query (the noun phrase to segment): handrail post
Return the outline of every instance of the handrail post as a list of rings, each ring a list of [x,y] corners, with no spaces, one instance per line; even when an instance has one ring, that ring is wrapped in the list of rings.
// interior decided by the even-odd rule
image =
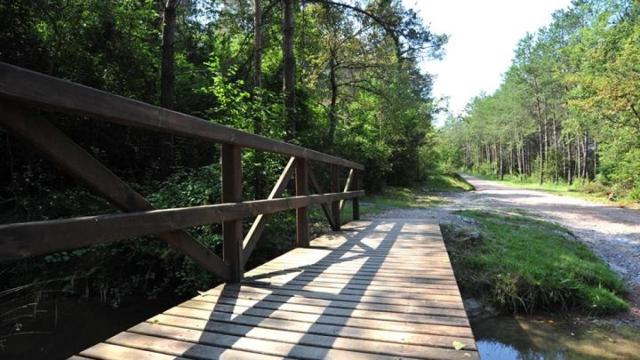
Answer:
[[[222,203],[236,203],[242,201],[242,176],[241,149],[238,145],[222,144],[221,151],[222,194]],[[223,259],[230,267],[230,275],[229,282],[238,282],[242,280],[243,276],[242,248],[243,242],[243,235],[242,222],[238,220],[224,221],[222,226],[223,242]]]
[[[360,198],[356,197],[352,199],[352,216],[353,220],[359,220],[360,218],[360,206],[359,199]],[[358,169],[354,169],[354,175],[353,173],[354,179],[354,190],[361,190],[362,185],[361,182],[361,173]]]
[[[331,192],[336,193],[341,192],[340,186],[339,167],[332,163],[330,173],[331,180],[330,182]],[[340,202],[339,200],[331,203],[332,214],[333,218],[333,231],[339,231],[341,227]]]
[[[296,208],[296,247],[309,247],[309,208],[307,207]],[[296,158],[296,196],[305,196],[309,194],[308,183],[309,176],[308,175],[308,160],[303,158]]]

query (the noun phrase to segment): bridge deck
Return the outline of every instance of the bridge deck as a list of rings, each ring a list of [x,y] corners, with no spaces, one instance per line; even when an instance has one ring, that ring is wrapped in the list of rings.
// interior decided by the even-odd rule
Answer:
[[[312,241],[310,248],[297,248],[247,273],[244,282],[235,285],[223,284],[162,313],[80,353],[77,358],[112,359],[203,359],[226,358],[254,359],[293,358],[381,359],[385,358],[477,359],[476,346],[444,244],[437,224],[411,219],[380,219],[372,221],[356,221],[345,226],[343,232],[323,236]]]

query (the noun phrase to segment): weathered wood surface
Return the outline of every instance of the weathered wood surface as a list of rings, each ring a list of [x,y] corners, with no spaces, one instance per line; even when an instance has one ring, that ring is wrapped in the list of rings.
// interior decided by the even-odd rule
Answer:
[[[371,221],[356,221],[343,226],[344,232],[323,236],[312,241],[310,248],[297,248],[247,273],[242,283],[221,285],[83,351],[78,355],[92,359],[214,359],[221,358],[256,359],[287,358],[310,359],[328,358],[341,359],[386,359],[409,358],[434,359],[478,359],[475,343],[438,225],[420,220],[383,219]],[[454,349],[454,342],[464,344],[464,349]]]

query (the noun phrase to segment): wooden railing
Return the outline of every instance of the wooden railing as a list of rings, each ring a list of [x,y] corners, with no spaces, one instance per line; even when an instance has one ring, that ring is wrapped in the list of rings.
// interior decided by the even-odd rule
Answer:
[[[74,178],[79,180],[124,213],[0,225],[0,261],[6,261],[97,244],[154,234],[188,256],[205,269],[230,282],[236,282],[242,279],[245,264],[261,235],[270,214],[296,208],[296,246],[309,246],[309,205],[320,204],[333,230],[340,230],[340,211],[345,200],[353,199],[353,219],[359,219],[359,197],[364,195],[361,185],[361,171],[365,169],[361,164],[291,144],[252,134],[209,122],[200,118],[169,110],[0,62],[0,125],[12,133],[25,140]],[[82,115],[89,118],[195,138],[221,144],[222,204],[155,210],[147,200],[47,120],[27,110],[25,105]],[[242,148],[247,148],[290,156],[289,160],[268,198],[264,200],[242,201],[242,175],[241,152]],[[181,229],[211,223],[222,223],[223,243],[223,255],[222,259]],[[330,164],[331,189],[327,194],[323,192],[310,166],[311,160]],[[288,198],[280,198],[295,172],[296,195]],[[255,217],[252,227],[244,237],[241,219]],[[350,169],[344,186],[341,190],[339,167]],[[315,195],[309,194],[309,182],[315,191]]]

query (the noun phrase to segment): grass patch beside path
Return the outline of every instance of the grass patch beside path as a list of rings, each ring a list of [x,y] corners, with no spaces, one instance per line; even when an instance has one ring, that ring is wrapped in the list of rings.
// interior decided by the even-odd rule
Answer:
[[[405,187],[387,186],[381,193],[368,194],[360,201],[361,215],[374,215],[393,208],[423,208],[436,206],[444,203],[446,201],[437,193],[446,192],[457,192],[473,190],[473,186],[468,183],[461,177],[457,174],[430,174],[422,183],[409,187]],[[349,200],[343,210],[343,217],[351,214],[351,203]]]
[[[442,229],[457,278],[462,290],[466,295],[485,299],[504,310],[513,311],[523,310],[527,312],[538,310],[554,311],[579,310],[591,313],[605,314],[628,310],[628,305],[622,296],[626,291],[623,281],[583,244],[576,240],[570,232],[559,225],[519,215],[482,211],[465,210],[457,213],[475,223],[474,227],[463,227],[443,224]]]
[[[422,186],[422,191],[437,192],[445,192],[449,191],[458,192],[475,190],[474,186],[467,182],[457,173],[446,174],[436,173],[436,174],[428,174]]]

